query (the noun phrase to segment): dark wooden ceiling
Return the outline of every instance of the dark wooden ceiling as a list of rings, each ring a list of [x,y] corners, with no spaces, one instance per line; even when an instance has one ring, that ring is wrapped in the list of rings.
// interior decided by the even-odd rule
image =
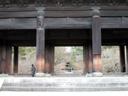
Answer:
[[[81,46],[86,44],[91,43],[91,29],[47,29],[45,34],[46,44],[51,44],[57,46]],[[0,30],[0,46],[4,44],[8,45],[17,46],[36,46],[36,30]],[[128,44],[128,29],[103,29],[102,32],[102,45],[113,45]]]

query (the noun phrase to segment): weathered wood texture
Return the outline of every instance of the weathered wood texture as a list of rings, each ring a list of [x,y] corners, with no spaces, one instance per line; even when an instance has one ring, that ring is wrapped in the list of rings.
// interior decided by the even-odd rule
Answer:
[[[101,58],[101,54],[93,54],[93,72],[101,72],[102,70],[102,65]]]
[[[0,48],[0,75],[2,72],[2,65],[1,61],[2,57],[1,52],[2,54],[2,48]]]
[[[93,72],[93,68],[92,55],[92,46],[89,44],[83,47],[83,54],[84,66],[85,64],[84,69],[84,74]]]
[[[12,69],[12,63],[11,65],[12,61],[12,47],[10,46],[1,46],[0,51],[0,73],[11,74],[12,74],[13,70]]]
[[[52,8],[48,7],[48,9],[46,6],[45,13],[45,18],[64,18],[68,17],[72,18],[75,17],[79,18],[81,17],[85,18],[83,17],[88,17],[92,16],[92,8],[96,8],[94,6],[90,6],[88,7],[50,7]],[[37,12],[36,8],[37,8],[39,7],[27,8],[29,7],[23,8],[19,8],[16,7],[12,8],[0,8],[0,18],[24,18],[24,17],[28,18],[28,17],[32,18],[36,18],[37,14]],[[112,7],[108,6],[103,7],[101,6],[96,6],[100,8],[100,16],[105,17],[126,17],[128,16],[127,9],[128,11],[128,6],[123,7],[121,6]]]
[[[99,16],[93,16],[92,21],[92,48],[93,54],[101,54],[101,21]]]
[[[124,56],[126,56],[125,60],[126,59],[125,67],[126,71],[125,69],[126,73],[128,73],[128,45],[126,45],[126,55]]]
[[[89,70],[89,73],[93,72],[93,59],[92,55],[93,57],[92,52],[92,45],[89,45],[89,66],[88,64],[89,68],[88,66]]]
[[[119,47],[120,51],[120,60],[121,72],[125,72],[126,71],[125,68],[125,49],[124,45],[120,45]]]
[[[18,73],[18,62],[19,58],[18,60],[19,54],[19,50],[18,46],[14,46],[14,56],[13,63],[14,61],[13,69],[13,73]]]
[[[83,17],[77,18],[71,18],[65,17],[67,18],[45,18],[44,23],[45,28],[48,29],[91,29],[91,26],[92,22],[91,17],[87,18],[88,17],[82,18]],[[11,19],[13,18],[10,18],[6,19],[0,19],[0,29],[36,29],[37,25],[36,27],[37,22],[36,24],[36,18],[15,18]],[[110,29],[115,28],[119,29],[120,28],[128,28],[128,17],[102,17],[100,21],[101,23],[101,28]]]
[[[7,74],[12,74],[13,70],[12,69],[12,47],[10,46],[6,46],[6,69],[5,69]]]
[[[67,18],[45,18],[44,23],[45,28],[48,29],[91,29],[91,26],[92,22],[91,17],[87,18],[69,18],[65,17]],[[0,29],[36,29],[37,25],[36,27],[37,22],[36,24],[36,18],[12,18],[14,19],[9,18],[7,19],[0,19]],[[120,28],[128,28],[128,17],[102,17],[100,21],[101,23],[101,28],[110,29],[115,28],[119,29]]]
[[[83,73],[85,74],[89,72],[89,67],[88,69],[89,63],[89,49],[87,45],[85,46],[83,46],[83,56],[84,68],[84,72]]]
[[[38,13],[37,18],[37,23],[36,38],[36,61],[37,73],[42,73],[43,72],[44,74],[45,70],[45,36],[44,21],[44,15],[43,17],[44,13],[44,9],[39,9],[37,15]]]
[[[3,62],[3,51],[4,53],[3,48],[1,45],[0,50],[0,73],[4,73],[4,66],[5,66]]]
[[[93,71],[97,72],[101,72],[102,67],[101,66],[101,21],[100,16],[94,15],[92,18],[92,49],[93,63]]]
[[[54,72],[54,46],[53,46],[50,44],[46,44],[45,53],[45,61],[46,59],[45,66],[45,72],[48,73],[53,74]]]
[[[6,73],[6,46],[2,46],[1,55],[1,67],[2,65],[1,69],[2,67],[2,73]]]
[[[51,1],[47,0],[42,0],[44,1],[40,0],[1,0],[0,3],[0,7],[8,7],[6,8],[14,6],[21,7],[27,7],[32,6],[36,7],[39,6],[37,7],[46,6],[55,6],[59,7],[72,6],[76,7],[87,6],[120,6],[118,5],[123,6],[127,6],[128,2],[127,0],[122,0],[124,1],[120,0],[49,0]]]

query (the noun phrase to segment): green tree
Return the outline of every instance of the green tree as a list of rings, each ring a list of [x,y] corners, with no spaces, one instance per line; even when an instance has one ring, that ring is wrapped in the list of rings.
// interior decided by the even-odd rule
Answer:
[[[76,56],[81,55],[82,57],[83,53],[83,48],[81,47],[72,47],[72,58],[71,56],[73,64],[75,61],[76,63]]]

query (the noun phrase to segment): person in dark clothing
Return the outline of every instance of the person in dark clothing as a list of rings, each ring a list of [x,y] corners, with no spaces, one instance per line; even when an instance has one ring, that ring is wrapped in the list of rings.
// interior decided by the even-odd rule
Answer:
[[[31,68],[32,76],[33,77],[34,77],[36,72],[36,69],[33,63]]]

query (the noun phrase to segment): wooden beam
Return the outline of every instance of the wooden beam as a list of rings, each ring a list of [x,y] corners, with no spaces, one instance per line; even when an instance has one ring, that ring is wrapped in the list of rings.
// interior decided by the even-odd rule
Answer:
[[[80,27],[80,29],[85,27],[86,28],[91,28],[91,19],[89,18],[69,18],[65,17],[67,18],[46,18],[44,21],[46,30],[47,29],[62,29],[60,28],[66,29],[73,28],[77,29],[77,28],[79,29]],[[36,27],[36,18],[14,18],[16,19],[12,18],[14,19],[8,18],[10,19],[0,19],[0,29],[36,29],[37,25]]]
[[[74,8],[66,7],[68,8],[61,7],[57,8],[59,7],[53,8],[55,7],[50,8],[46,8],[45,16],[46,18],[49,17],[55,18],[56,17],[61,17],[59,18],[66,17],[89,17],[89,16],[91,17],[92,10],[90,9],[93,8],[88,6],[88,8],[86,7],[77,8],[73,7]],[[0,18],[19,18],[28,17],[26,18],[30,17],[31,18],[36,17],[36,8],[25,8],[27,9],[23,8],[25,9],[21,8],[0,8]],[[109,6],[105,8],[104,6],[104,8],[101,6],[100,5],[101,10],[100,8],[101,13],[100,16],[107,17],[107,16],[110,17],[117,17],[121,16],[123,17],[127,17],[128,15],[127,11],[128,7],[124,7],[124,8],[119,6],[117,7],[113,7],[113,8]]]
[[[71,18],[71,17],[69,18],[65,17],[67,18],[62,18],[58,17],[60,18],[46,18],[44,21],[46,30],[47,29],[91,29],[91,26],[92,22],[90,17],[82,18],[83,17],[75,18]],[[0,29],[36,29],[37,25],[36,27],[36,18],[17,18],[13,19],[9,18],[7,19],[0,19]],[[114,28],[118,28],[116,29],[123,28],[128,28],[128,18],[126,17],[102,17],[101,20],[101,28],[111,29]]]
[[[78,7],[74,6],[69,6],[59,7],[59,8],[56,6],[48,6],[44,7],[47,8],[44,10],[49,11],[57,11],[55,10],[62,11],[77,11],[75,10],[80,11],[84,11],[88,10],[92,11],[91,7],[92,9],[92,6],[85,6],[87,5],[83,6],[79,7],[81,6]],[[30,5],[32,6],[24,7],[15,7],[17,6],[7,7],[3,8],[3,7],[0,8],[0,12],[13,12],[28,11],[37,11],[34,5]],[[124,6],[100,6],[101,9],[99,10],[128,10],[128,6],[122,5]]]

